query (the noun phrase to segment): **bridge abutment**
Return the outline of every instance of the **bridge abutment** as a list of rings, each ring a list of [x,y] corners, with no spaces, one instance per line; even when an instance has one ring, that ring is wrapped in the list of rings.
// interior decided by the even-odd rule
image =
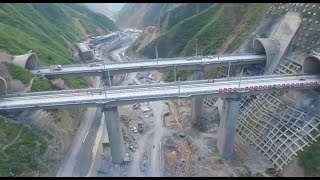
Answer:
[[[224,98],[223,101],[222,106],[223,107],[219,106],[220,122],[218,133],[217,145],[221,158],[228,160],[231,160],[232,158],[234,146],[236,131],[237,123],[239,112],[239,107],[241,98],[239,97],[235,97],[237,98]]]
[[[116,164],[121,164],[124,160],[125,153],[125,149],[123,137],[122,130],[118,116],[118,108],[116,107],[104,107],[103,110],[104,112],[107,129],[110,146],[111,150],[112,162]]]
[[[201,97],[193,97],[192,100],[192,121],[195,122],[201,117],[202,113],[203,98]],[[197,70],[199,71],[194,71],[193,78],[193,80],[202,80],[204,77],[204,71],[201,71]]]

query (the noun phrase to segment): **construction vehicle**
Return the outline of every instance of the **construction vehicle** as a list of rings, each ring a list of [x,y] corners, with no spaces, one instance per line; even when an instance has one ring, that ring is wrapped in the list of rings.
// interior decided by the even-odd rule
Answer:
[[[139,133],[143,133],[144,129],[143,124],[141,121],[138,123],[138,127]]]

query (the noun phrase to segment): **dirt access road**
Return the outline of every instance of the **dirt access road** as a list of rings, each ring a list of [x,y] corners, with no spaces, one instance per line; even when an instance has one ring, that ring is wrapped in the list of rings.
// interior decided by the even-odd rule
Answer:
[[[155,125],[153,129],[154,132],[153,141],[154,148],[152,148],[151,153],[151,176],[154,177],[160,177],[161,175],[160,170],[161,164],[161,153],[160,151],[161,145],[160,141],[162,137],[163,133],[163,118],[164,107],[166,106],[163,101],[156,101],[154,102],[150,102],[150,107],[153,109],[154,113],[154,119]]]
[[[140,176],[138,177],[146,176],[146,174],[142,173],[140,169],[140,160],[143,156],[146,151],[150,150],[150,158],[151,162],[150,164],[148,176],[156,177],[160,177],[161,175],[160,167],[161,159],[160,161],[161,156],[160,151],[160,141],[162,137],[163,133],[163,123],[162,119],[163,113],[165,109],[165,105],[163,101],[158,101],[154,102],[149,102],[149,107],[153,109],[154,116],[153,119],[154,123],[155,121],[154,127],[144,134],[139,139],[137,138],[137,148],[133,155],[133,159],[131,163],[130,162],[130,167],[128,171],[128,176],[134,177],[135,176]],[[154,149],[153,145],[155,145]]]
[[[138,147],[136,151],[133,155],[133,159],[131,163],[130,162],[130,167],[128,171],[128,176],[147,176],[141,172],[139,163],[143,156],[146,151],[150,150],[150,164],[148,176],[157,177],[161,177],[161,154],[160,150],[161,146],[160,141],[162,137],[165,130],[163,126],[163,114],[167,107],[164,101],[155,101],[149,103],[149,108],[152,109],[154,115],[153,119],[154,125],[146,134],[142,134],[142,137],[136,138]],[[143,84],[137,79],[137,73],[130,73],[124,83],[129,83],[133,81],[134,82],[139,85]],[[158,83],[160,81],[159,77],[156,77]],[[158,76],[162,75],[157,73]],[[154,144],[154,149],[153,147]]]

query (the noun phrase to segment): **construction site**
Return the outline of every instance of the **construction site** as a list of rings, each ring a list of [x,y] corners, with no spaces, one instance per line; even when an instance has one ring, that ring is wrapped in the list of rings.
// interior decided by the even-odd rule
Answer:
[[[315,78],[317,82],[306,82],[305,76],[320,77],[320,5],[315,3],[275,3],[263,14],[263,20],[257,24],[237,49],[228,54],[222,50],[212,54],[200,56],[197,42],[195,48],[195,56],[172,57],[158,58],[158,46],[155,47],[155,59],[145,56],[136,49],[143,49],[159,35],[158,27],[150,26],[143,31],[129,28],[124,31],[93,37],[90,46],[85,43],[77,43],[81,60],[92,64],[56,65],[54,69],[36,68],[38,59],[35,53],[28,53],[28,56],[12,56],[10,62],[26,69],[39,76],[46,77],[51,82],[65,87],[55,91],[39,92],[29,95],[27,89],[21,94],[7,93],[7,76],[0,77],[1,112],[11,112],[2,116],[12,115],[13,122],[24,123],[40,132],[49,142],[50,151],[41,150],[46,157],[41,162],[51,161],[53,169],[43,175],[55,176],[142,177],[278,177],[314,176],[310,169],[317,171],[317,165],[309,165],[309,170],[302,162],[302,158],[313,158],[313,152],[308,152],[309,148],[319,144],[320,128],[320,99],[319,80]],[[90,88],[74,90],[63,84],[68,81],[61,76],[78,76],[80,73],[91,83]],[[231,62],[231,58],[241,56],[262,56],[263,63],[249,64],[240,58]],[[181,75],[175,71],[179,68],[186,67],[187,82],[180,81]],[[210,85],[218,89],[209,89],[210,93],[203,93],[196,89],[206,88]],[[3,151],[17,140],[22,129],[22,124],[18,135],[9,143],[3,147]],[[172,71],[172,82],[167,81],[168,71]],[[284,81],[285,75],[291,76],[293,80]],[[275,85],[275,79],[287,84]],[[179,95],[169,97],[173,91],[178,91]],[[263,77],[270,84],[262,85]],[[68,115],[61,106],[73,113]],[[242,86],[243,81],[252,83]],[[49,106],[54,110],[44,110]],[[257,59],[249,57],[250,62]],[[238,88],[228,87],[235,84]],[[9,86],[14,86],[10,80]],[[173,65],[177,61],[182,63]],[[192,44],[190,39],[187,44]]]
[[[203,98],[203,106],[202,117],[194,122],[191,117],[192,107],[190,99],[185,99],[145,103],[123,106],[119,109],[119,113],[128,159],[124,165],[112,165],[108,151],[104,156],[110,162],[108,172],[102,176],[233,176],[255,176],[259,177],[282,176],[303,176],[303,170],[297,163],[297,153],[315,142],[320,133],[318,126],[320,122],[320,117],[318,113],[320,100],[318,91],[307,91],[291,91],[247,96],[241,99],[239,110],[239,115],[236,132],[233,160],[227,161],[219,156],[217,141],[219,137],[220,112],[224,102],[219,98]],[[309,54],[319,52],[319,18],[314,10],[320,8],[320,6],[295,3],[284,4],[278,3],[267,11],[265,20],[235,53],[247,53],[252,51],[252,39],[269,37],[278,43],[279,52],[282,47],[288,46],[287,50],[275,61],[268,65],[269,74],[289,74],[302,73],[304,57]],[[215,69],[216,78],[224,78],[230,76],[239,76],[241,69],[244,69],[242,76],[252,76],[265,73],[264,67],[256,66],[239,67],[235,66],[228,66]],[[163,74],[156,71],[136,73],[124,82],[130,85],[148,83],[161,83]],[[160,153],[159,160],[155,160],[155,153]],[[156,167],[156,161],[160,161],[160,167]],[[289,27],[291,33],[287,32]],[[160,168],[159,172],[154,170]]]

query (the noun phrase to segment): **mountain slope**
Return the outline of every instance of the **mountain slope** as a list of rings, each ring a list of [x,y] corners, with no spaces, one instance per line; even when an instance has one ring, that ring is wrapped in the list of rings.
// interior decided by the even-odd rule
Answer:
[[[85,5],[86,6],[93,11],[97,13],[100,13],[108,17],[108,18],[112,18],[115,14],[115,12],[114,12],[107,7],[109,6],[105,3],[84,3]]]
[[[143,29],[155,23],[158,19],[166,10],[170,9],[173,5],[172,3],[128,3],[120,10],[116,19],[116,23],[119,27],[126,28],[130,28]]]
[[[150,58],[154,58],[154,47],[158,46],[159,57],[173,57],[181,55],[193,55],[195,52],[195,44],[198,40],[199,49],[203,49],[203,54],[212,54],[217,53],[217,51],[226,41],[232,34],[238,32],[238,37],[234,40],[237,42],[242,42],[254,26],[260,21],[268,7],[268,4],[256,4],[252,3],[248,4],[233,4],[229,3],[223,4],[213,4],[208,8],[192,16],[181,21],[173,26],[173,27],[143,48],[138,52]],[[230,48],[227,49],[229,52],[237,47],[230,45]],[[236,31],[241,26],[243,30],[240,32]],[[240,46],[240,43],[236,44]]]
[[[187,3],[183,4],[175,4],[176,6],[172,9],[165,12],[159,19],[159,24],[161,32],[164,33],[169,30],[175,25],[181,21],[194,15],[208,8],[213,4],[211,3]]]
[[[32,49],[38,56],[41,65],[58,64],[70,64],[75,62],[71,55],[68,44],[74,44],[89,35],[99,34],[99,32],[107,32],[107,29],[112,30],[118,29],[111,20],[104,16],[96,13],[83,6],[75,4],[35,3],[32,4],[28,3],[19,4],[9,3],[0,4],[0,48],[11,54],[23,54]],[[81,25],[79,28],[79,21]],[[80,30],[83,28],[84,32]]]
[[[162,34],[164,34],[168,31],[175,25],[184,20],[208,8],[213,4],[211,3],[175,3],[168,9],[159,17],[155,26],[150,26],[146,28],[145,29],[140,37],[134,42],[130,48],[133,51],[138,51],[144,47],[149,43],[154,40]]]

